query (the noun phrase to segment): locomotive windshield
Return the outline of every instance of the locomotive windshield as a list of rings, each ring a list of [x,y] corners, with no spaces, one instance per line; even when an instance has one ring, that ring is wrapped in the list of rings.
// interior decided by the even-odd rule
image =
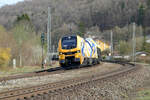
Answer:
[[[75,36],[69,36],[67,37],[63,37],[61,42],[62,44],[62,49],[71,49],[76,48],[77,44],[77,37]]]

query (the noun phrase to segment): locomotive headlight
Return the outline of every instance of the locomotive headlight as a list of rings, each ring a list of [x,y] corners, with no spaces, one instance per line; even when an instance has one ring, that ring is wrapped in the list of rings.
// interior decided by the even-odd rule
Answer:
[[[60,52],[59,51],[59,55],[62,55],[64,53]]]
[[[77,53],[80,53],[80,50],[78,50]]]

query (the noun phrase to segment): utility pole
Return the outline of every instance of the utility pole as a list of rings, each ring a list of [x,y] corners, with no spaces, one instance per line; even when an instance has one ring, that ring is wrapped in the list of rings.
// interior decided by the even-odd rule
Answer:
[[[48,7],[48,17],[47,30],[47,53],[48,61],[51,60],[51,54],[50,56],[51,50],[51,18],[50,7]]]
[[[133,23],[133,34],[132,38],[133,46],[133,50],[132,54],[133,52],[132,56],[132,60],[134,63],[135,65],[135,57],[136,47],[136,43],[135,34],[136,26],[135,28],[135,23]]]
[[[53,45],[53,56],[55,52],[55,45]]]
[[[70,32],[72,35],[72,22],[70,25]]]
[[[110,33],[111,37],[111,56],[113,56],[113,33],[111,29],[111,35]]]
[[[43,42],[42,44],[42,66],[41,67],[43,70],[44,66],[44,59],[43,56],[44,58],[43,53]]]
[[[43,48],[45,41],[45,34],[43,32],[41,35],[41,39],[42,51],[42,65],[41,67],[43,70],[44,66],[44,59]]]

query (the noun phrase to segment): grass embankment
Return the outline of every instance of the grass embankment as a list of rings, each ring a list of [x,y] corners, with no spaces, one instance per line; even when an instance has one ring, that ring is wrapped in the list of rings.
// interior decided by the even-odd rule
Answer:
[[[19,67],[15,68],[9,67],[1,67],[0,70],[0,77],[6,77],[12,75],[22,74],[36,71],[42,70],[41,67],[42,66],[26,66],[22,67]],[[45,69],[51,68],[58,67],[58,63],[56,63],[51,66],[46,66]]]
[[[148,89],[146,89],[138,91],[137,95],[136,100],[150,100],[150,89],[146,90]]]
[[[150,100],[150,79],[147,79],[145,83],[142,88],[138,89],[135,94],[136,94],[136,96],[134,100]],[[150,69],[150,64],[149,64],[144,65]]]

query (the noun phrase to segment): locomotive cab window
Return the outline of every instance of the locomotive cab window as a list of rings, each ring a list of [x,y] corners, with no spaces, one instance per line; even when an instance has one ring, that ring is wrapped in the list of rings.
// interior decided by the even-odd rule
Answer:
[[[63,37],[61,42],[62,44],[62,49],[71,49],[76,48],[77,44],[77,37],[75,36],[69,36],[67,37]]]

